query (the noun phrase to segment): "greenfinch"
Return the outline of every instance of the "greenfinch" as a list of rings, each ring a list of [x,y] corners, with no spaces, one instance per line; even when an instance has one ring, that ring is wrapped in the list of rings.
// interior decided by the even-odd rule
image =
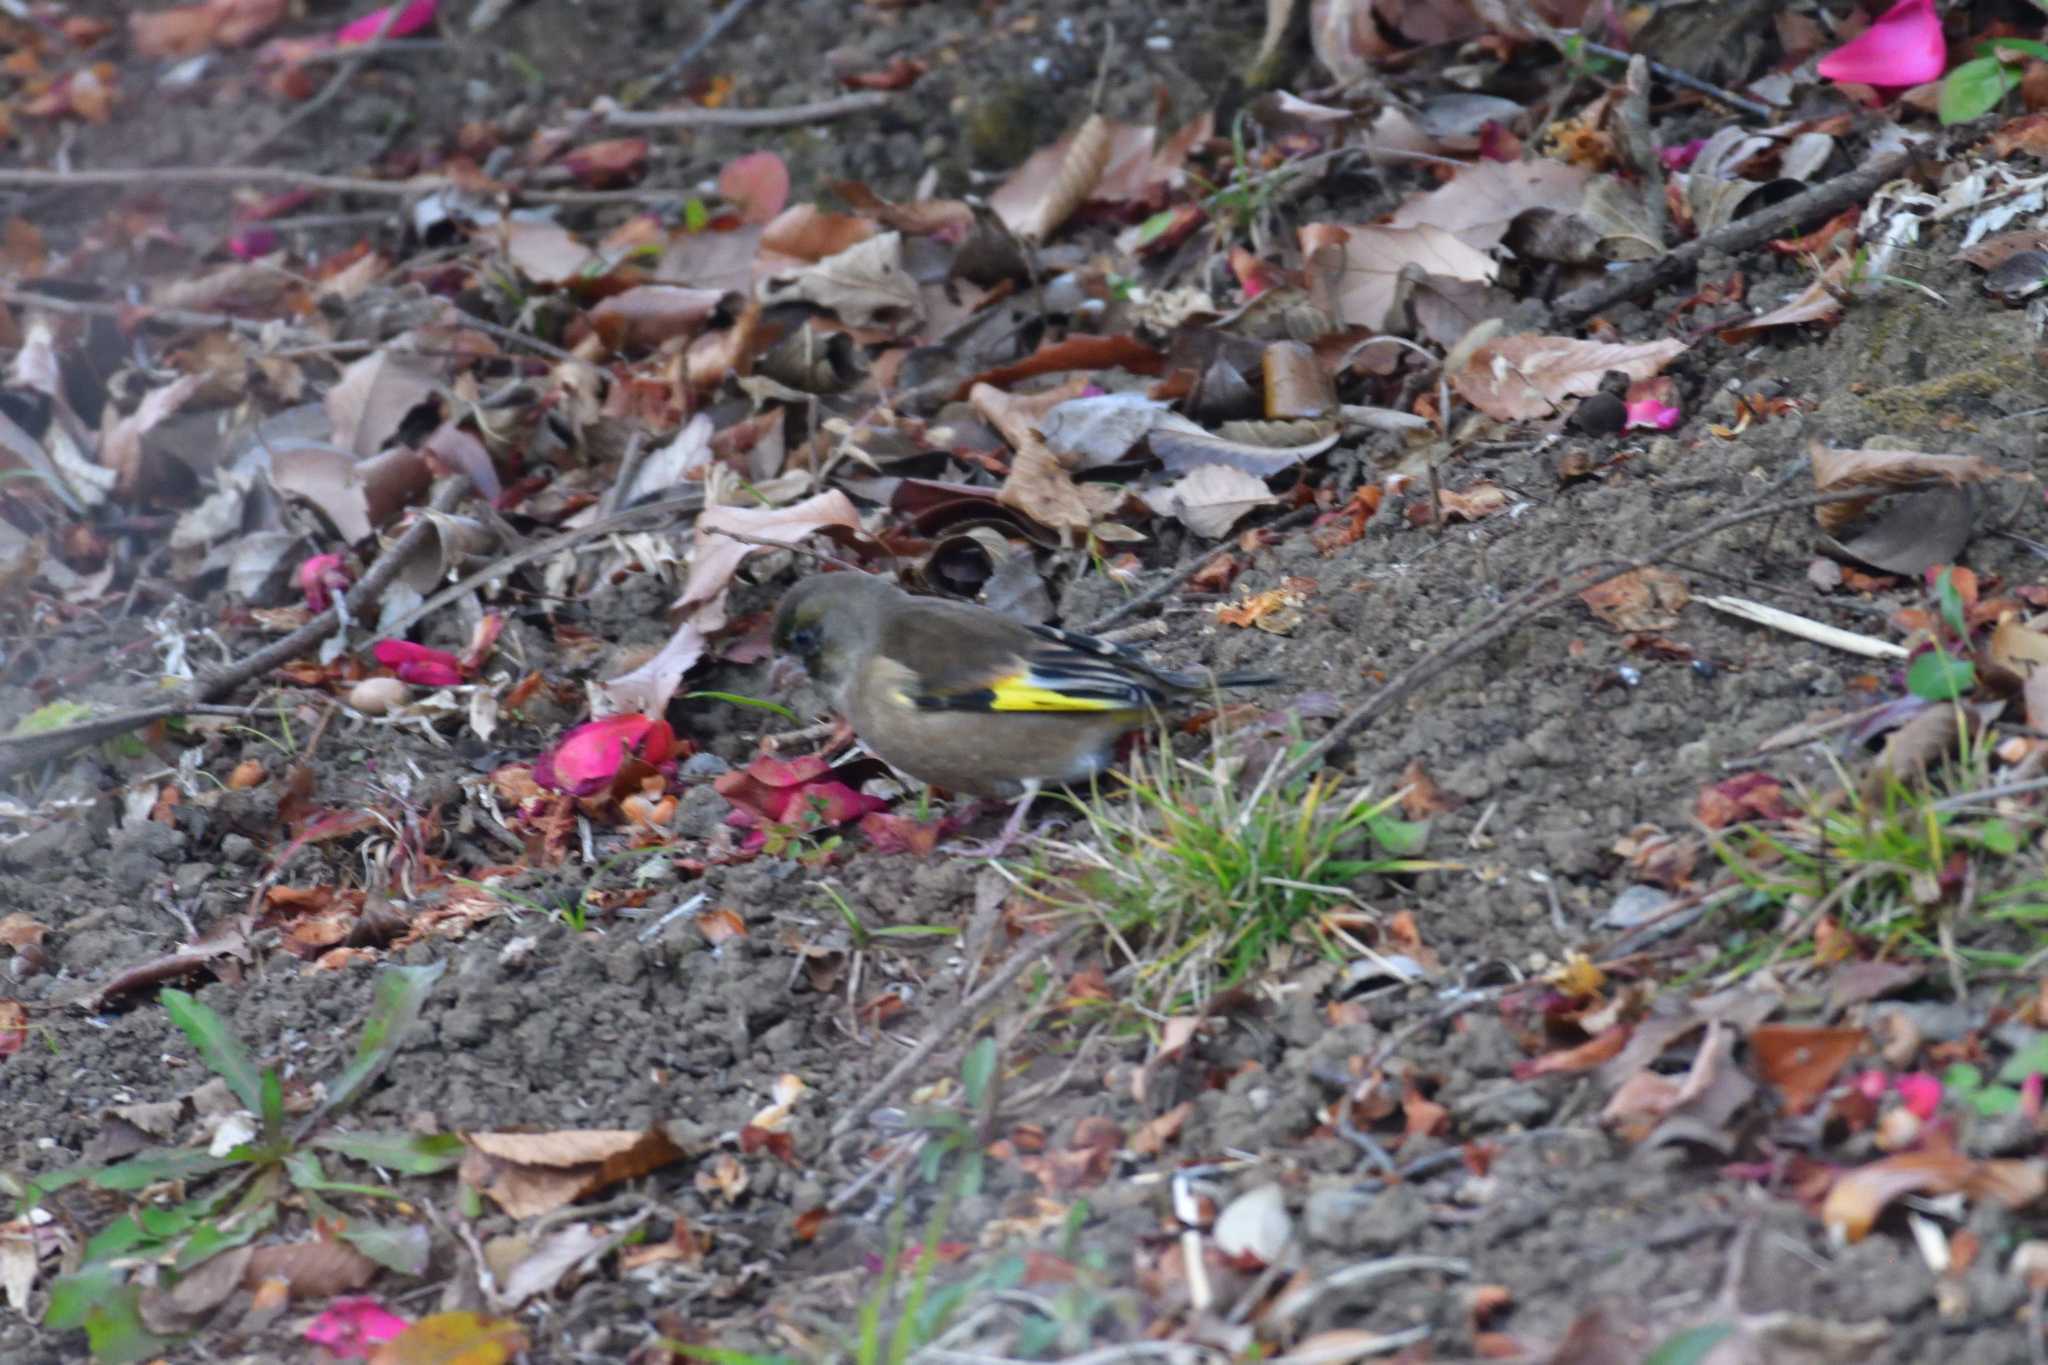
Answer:
[[[1016,801],[1009,820],[987,854],[996,856],[1014,839],[1031,801],[1044,786],[1086,782],[1111,766],[1120,737],[1144,724],[1158,710],[1215,688],[1274,684],[1277,676],[1251,673],[1215,675],[1178,672],[1155,666],[1128,648],[1048,626],[1032,625],[967,602],[913,596],[881,576],[843,572],[811,576],[792,587],[778,604],[773,637],[777,652],[797,662],[828,694],[857,737],[875,756],[912,778],[965,795]]]

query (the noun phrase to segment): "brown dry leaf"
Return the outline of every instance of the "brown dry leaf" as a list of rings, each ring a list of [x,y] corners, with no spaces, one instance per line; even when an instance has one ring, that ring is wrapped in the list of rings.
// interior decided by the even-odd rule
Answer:
[[[1435,227],[1449,232],[1468,246],[1483,252],[1498,244],[1516,217],[1530,209],[1545,208],[1567,213],[1577,210],[1592,175],[1591,169],[1542,158],[1510,162],[1482,160],[1466,166],[1438,189],[1412,196],[1388,219],[1389,228]]]
[[[889,232],[869,237],[811,265],[763,281],[758,293],[763,302],[770,305],[795,300],[810,303],[833,313],[849,326],[880,329],[897,336],[920,325],[923,318],[922,298],[917,284],[904,268],[901,233]]]
[[[997,493],[997,501],[1058,534],[1064,547],[1086,539],[1102,517],[1115,508],[1122,496],[1118,490],[1099,484],[1079,485],[1043,441],[1035,436],[1016,449],[1008,476]]]
[[[1758,1068],[1765,1080],[1778,1090],[1788,1110],[1795,1114],[1807,1112],[1832,1083],[1841,1070],[1867,1044],[1864,1030],[1853,1028],[1819,1028],[1772,1025],[1755,1028],[1748,1040]]]
[[[729,1205],[735,1202],[747,1189],[749,1182],[745,1169],[731,1153],[720,1152],[701,1164],[694,1177],[694,1185],[702,1193],[716,1196]]]
[[[310,1240],[293,1243],[267,1245],[256,1248],[246,1265],[242,1282],[251,1288],[273,1279],[288,1283],[294,1298],[325,1298],[357,1290],[371,1282],[380,1267],[353,1246],[341,1241]]]
[[[1649,379],[1689,348],[1674,338],[1628,345],[1525,333],[1493,339],[1475,348],[1465,363],[1448,377],[1459,395],[1488,415],[1501,420],[1535,419],[1552,415],[1562,398],[1594,394],[1606,372],[1619,369],[1633,380]]]
[[[17,911],[0,918],[0,945],[15,950],[42,943],[49,929],[26,912]]]
[[[1672,629],[1679,620],[1679,611],[1690,601],[1688,584],[1677,573],[1652,565],[1611,579],[1579,593],[1580,599],[1603,624],[1621,633],[1648,632]]]
[[[1507,491],[1494,483],[1482,481],[1460,491],[1440,489],[1438,495],[1439,506],[1446,517],[1475,521],[1502,511],[1510,505],[1510,496]]]
[[[666,285],[638,285],[604,299],[588,312],[593,328],[611,349],[652,348],[674,338],[693,335],[718,307],[726,295],[718,290]]]
[[[1941,455],[1898,450],[1830,448],[1815,440],[1808,447],[1816,492],[1826,494],[1869,488],[1874,493],[1940,485],[1957,488],[2005,477],[2007,472],[1977,456]],[[1832,535],[1858,519],[1869,505],[1863,500],[1816,506],[1815,517],[1822,530]]]
[[[202,386],[204,379],[197,375],[184,375],[168,384],[149,390],[132,413],[112,419],[103,431],[98,454],[101,465],[116,472],[116,488],[131,493],[140,487],[142,480],[142,438],[160,423],[178,411]]]
[[[1092,385],[1091,377],[1080,375],[1048,389],[1025,395],[1010,394],[990,384],[977,384],[970,392],[970,400],[977,413],[1013,447],[1020,447],[1043,435],[1053,409],[1082,396]]]
[[[462,1182],[488,1195],[515,1219],[535,1216],[670,1163],[685,1155],[659,1130],[563,1130],[547,1133],[463,1133],[468,1149],[459,1168]]]
[[[1339,323],[1380,332],[1400,327],[1399,304],[1405,292],[1400,273],[1410,266],[1426,275],[1480,283],[1492,282],[1498,274],[1498,262],[1442,228],[1427,225],[1414,227],[1351,226],[1317,223],[1304,225],[1297,234],[1304,258],[1323,252],[1337,262],[1328,302]]]
[[[1185,430],[1179,424],[1161,424],[1148,433],[1151,450],[1168,471],[1183,471],[1220,464],[1260,478],[1271,477],[1294,467],[1333,447],[1343,434],[1342,429],[1318,423],[1271,423],[1225,423],[1225,430],[1287,436],[1297,443],[1274,445],[1218,433]]]
[[[662,650],[635,669],[602,685],[614,708],[657,715],[673,695],[685,673],[702,657],[708,635],[727,623],[725,601],[734,574],[745,558],[762,548],[754,540],[792,546],[822,528],[835,527],[858,532],[859,514],[845,494],[834,488],[787,507],[713,507],[705,510],[696,521],[688,575],[675,607],[686,615]],[[727,529],[749,538],[744,541],[718,533]]]
[[[1016,236],[1031,241],[1045,241],[1094,192],[1110,162],[1115,135],[1108,120],[1093,112],[1075,132],[1028,158],[989,198],[989,205]],[[1144,132],[1144,159],[1149,163],[1152,129]]]
[[[1131,1136],[1129,1147],[1132,1152],[1141,1157],[1158,1156],[1165,1144],[1175,1138],[1193,1110],[1193,1101],[1185,1101],[1140,1125]]]
[[[757,245],[762,257],[779,269],[798,263],[816,263],[843,252],[875,236],[881,230],[876,222],[864,216],[827,213],[807,203],[787,208],[760,231]],[[744,242],[748,234],[710,234],[711,238],[735,238]],[[692,234],[690,239],[704,239],[706,234]],[[702,284],[696,275],[685,275],[689,279]],[[673,274],[664,260],[664,274]]]
[[[1851,1243],[1861,1240],[1891,1201],[1910,1193],[1943,1194],[1961,1192],[1977,1197],[1991,1198],[2013,1209],[2037,1200],[2048,1188],[2048,1170],[2038,1161],[1973,1159],[1945,1146],[1891,1156],[1838,1175],[1822,1203],[1821,1216],[1832,1238]]]
[[[1221,605],[1214,611],[1219,624],[1241,627],[1252,627],[1267,633],[1286,635],[1303,620],[1303,605],[1306,594],[1288,586],[1284,586],[1244,597],[1236,603]]]
[[[1829,266],[1823,274],[1793,299],[1777,308],[1723,329],[1716,335],[1725,344],[1736,344],[1768,328],[1795,325],[1831,319],[1839,313],[1842,305],[1835,292],[1847,275],[1851,259],[1845,256]]]
[[[1383,38],[1373,11],[1372,0],[1311,0],[1309,15],[1311,41],[1314,54],[1340,85],[1347,85],[1375,74],[1375,64],[1398,50]]]
[[[433,398],[438,390],[436,380],[419,358],[386,347],[348,365],[324,399],[335,444],[359,457],[372,455],[383,448],[412,409]]]
[[[419,1319],[390,1341],[383,1343],[370,1360],[370,1365],[503,1365],[527,1349],[527,1338],[516,1321],[486,1317],[470,1311],[450,1311]]]
[[[575,279],[593,262],[595,253],[574,234],[554,222],[505,218],[488,230],[512,267],[535,284],[556,285]]]
[[[707,942],[715,947],[731,940],[748,936],[745,923],[737,913],[727,907],[720,907],[700,913],[695,918],[695,925]]]

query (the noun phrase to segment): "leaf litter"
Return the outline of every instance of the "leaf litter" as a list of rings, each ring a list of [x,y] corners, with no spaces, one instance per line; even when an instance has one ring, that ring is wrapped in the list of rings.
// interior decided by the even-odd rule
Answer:
[[[964,1322],[983,1353],[1046,1359],[1137,1336],[1305,1361],[1396,1351],[1564,1359],[1928,1353],[1960,1316],[2016,1341],[2043,1293],[2027,1258],[2043,1192],[2040,817],[2047,594],[2027,414],[2036,409],[2037,37],[1906,2],[1828,32],[1795,12],[1741,45],[1553,3],[1509,19],[1482,6],[1343,0],[1271,6],[1277,40],[1218,47],[1270,89],[1223,118],[1213,89],[1151,92],[1107,28],[1020,10],[971,40],[930,7],[860,6],[818,24],[817,85],[879,91],[966,159],[892,160],[856,121],[830,153],[761,133],[763,119],[898,118],[868,102],[789,109],[717,48],[627,94],[685,117],[677,139],[590,136],[616,74],[556,85],[516,122],[440,115],[336,177],[303,161],[133,171],[143,91],[202,81],[255,132],[319,101],[336,57],[393,78],[454,19],[429,0],[315,29],[263,2],[14,17],[0,124],[34,167],[0,191],[64,189],[64,211],[0,223],[0,599],[19,644],[0,657],[0,872],[25,928],[1,938],[0,1085],[39,1143],[10,1185],[42,1184],[0,1231],[1,1339],[134,1358],[184,1334],[281,1335],[293,1300],[323,1302],[303,1336],[342,1357],[507,1359],[532,1335],[620,1328],[572,1307],[596,1277],[662,1342],[756,1345],[748,1315],[806,1302],[887,1323],[902,1356]],[[775,593],[826,559],[1085,628],[1153,586],[1136,643],[1172,662],[1288,673],[1271,711],[1223,700],[1149,743],[1238,796],[1241,826],[1398,793],[1412,831],[1461,859],[1379,871],[1319,853],[1328,883],[1261,874],[1317,908],[1228,973],[1157,924],[1049,929],[1030,880],[949,854],[945,836],[975,821],[829,735],[787,735],[826,699],[773,691],[762,667]],[[154,1116],[79,1077],[142,1074],[169,1014],[226,1086],[225,1108]],[[134,1199],[133,1164],[179,1182],[240,1161],[266,1197],[233,1207]],[[325,1084],[273,1061],[354,1010],[386,1030]],[[353,1097],[391,1129],[314,1137],[411,1190],[330,1178],[298,1143]],[[466,964],[456,997],[366,1005],[389,960]],[[1044,952],[1049,984],[999,1021],[942,1006],[1014,982]],[[1791,616],[1886,648],[1820,657],[1748,623]],[[1918,159],[1848,203],[1816,197],[1906,145]],[[1661,548],[1774,495],[1786,506],[1688,552]],[[1172,961],[1187,997],[1148,1015],[1130,984]],[[463,1305],[413,1320],[388,1305],[424,1275]],[[634,1287],[649,1273],[717,1308],[688,1323]],[[416,1217],[452,1193],[437,1163],[460,1134],[463,1222]],[[998,1309],[1013,1284],[1063,1287],[1059,1315]],[[1704,1304],[1617,1328],[1599,1301]],[[245,1049],[214,1010],[242,999],[267,1032]],[[1479,670],[1442,659],[1508,612]],[[789,1319],[809,1354],[845,1345],[829,1324]],[[1699,608],[1756,596],[1796,609],[1722,618]],[[628,67],[649,57],[622,22],[605,33]],[[824,1268],[851,1251],[875,1268],[851,1287]],[[825,1141],[843,1113],[865,1123],[855,1151]],[[1709,280],[1655,273],[1714,250]],[[196,209],[179,183],[241,186]],[[1038,868],[1087,902],[1088,871]]]

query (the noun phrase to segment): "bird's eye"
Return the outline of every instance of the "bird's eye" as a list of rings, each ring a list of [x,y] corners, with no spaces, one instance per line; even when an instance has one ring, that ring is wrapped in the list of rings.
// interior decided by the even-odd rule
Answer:
[[[820,632],[817,626],[805,626],[793,630],[788,637],[788,646],[791,652],[800,655],[808,655],[816,652],[820,643]]]

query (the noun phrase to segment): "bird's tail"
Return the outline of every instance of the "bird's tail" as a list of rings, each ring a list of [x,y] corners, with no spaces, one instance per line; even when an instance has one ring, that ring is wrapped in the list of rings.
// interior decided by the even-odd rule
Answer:
[[[1229,688],[1245,688],[1280,684],[1287,681],[1284,675],[1251,671],[1228,672],[1223,674],[1176,671],[1156,674],[1162,682],[1181,692],[1200,693]]]

